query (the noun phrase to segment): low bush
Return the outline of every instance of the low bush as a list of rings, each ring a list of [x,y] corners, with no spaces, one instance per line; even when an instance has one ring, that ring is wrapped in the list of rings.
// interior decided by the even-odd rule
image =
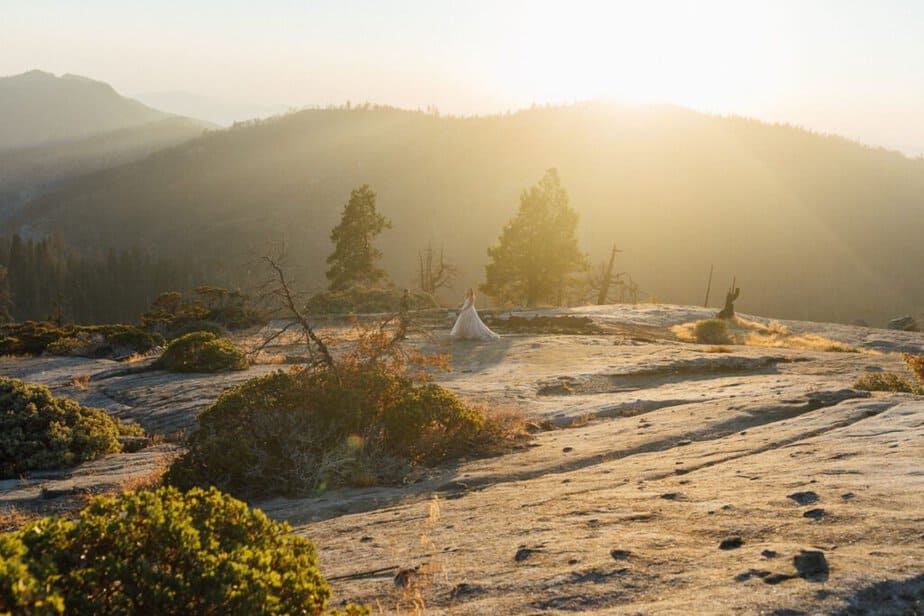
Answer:
[[[853,385],[854,389],[869,391],[881,391],[905,393],[919,393],[921,389],[916,387],[901,375],[893,372],[878,372],[876,373],[867,373],[860,376]]]
[[[221,338],[210,332],[193,332],[172,340],[168,345],[163,354],[155,363],[154,367],[173,372],[218,372],[223,371],[246,370],[249,364],[243,352],[228,340]]]
[[[183,293],[176,291],[165,292],[159,295],[142,317],[142,326],[148,329],[161,332],[170,339],[189,332],[203,330],[201,323],[205,322],[219,327],[233,330],[246,328],[263,322],[263,318],[259,311],[252,305],[249,297],[241,292],[228,290],[219,287],[201,286],[190,292]]]
[[[134,354],[144,354],[163,344],[164,340],[160,335],[147,332],[132,326],[124,325],[102,325],[86,326],[72,325],[58,326],[52,323],[29,321],[22,323],[10,323],[0,326],[0,355],[40,355],[44,353],[88,357],[124,357]]]
[[[139,427],[120,423],[101,409],[84,407],[69,399],[54,397],[45,386],[28,385],[19,380],[0,377],[0,478],[14,478],[27,471],[60,469],[106,454],[121,451],[119,436],[137,436],[143,434]]]
[[[347,484],[368,484],[399,480],[412,464],[432,464],[468,453],[477,453],[496,441],[496,430],[479,410],[464,405],[454,394],[433,383],[415,384],[409,377],[374,368],[355,370],[301,370],[276,373],[251,380],[224,394],[198,417],[198,428],[190,435],[188,452],[174,463],[165,477],[165,482],[183,488],[212,485],[241,497],[302,494],[321,488]]]
[[[229,330],[215,322],[207,321],[190,321],[180,323],[169,330],[170,341],[190,333],[199,332],[206,332],[211,333],[218,337],[229,337]]]
[[[29,524],[17,532],[0,535],[0,613],[91,614],[336,614],[358,616],[369,613],[369,609],[349,604],[342,612],[325,612],[332,590],[319,572],[315,547],[308,540],[292,535],[287,524],[270,521],[262,512],[215,490],[192,490],[184,494],[168,487],[152,491],[130,492],[116,499],[102,497],[92,500],[75,521],[51,516]]]
[[[903,358],[908,367],[918,380],[922,387],[924,387],[924,355],[919,355],[908,353],[904,353]]]
[[[716,318],[698,321],[694,325],[693,334],[697,342],[716,345],[729,344],[734,342],[728,331],[728,324],[725,320]]]
[[[353,287],[342,291],[327,291],[316,294],[307,301],[307,308],[311,313],[318,314],[381,313],[398,311],[401,307],[402,296],[403,292],[393,288],[376,288]],[[433,296],[427,293],[419,291],[409,294],[409,309],[416,310],[438,307],[438,303]]]

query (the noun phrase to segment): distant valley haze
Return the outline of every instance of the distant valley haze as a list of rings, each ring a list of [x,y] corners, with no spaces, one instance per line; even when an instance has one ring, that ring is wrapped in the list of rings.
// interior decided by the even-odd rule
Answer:
[[[241,0],[152,3],[142,12],[135,3],[95,0],[77,3],[47,0],[36,2],[6,2],[0,14],[0,76],[36,69],[90,76],[158,108],[224,125],[245,115],[261,116],[276,110],[364,102],[466,115],[501,113],[540,104],[562,104],[593,99],[670,103],[709,113],[740,115],[842,136],[916,156],[924,153],[924,70],[924,3],[909,1],[855,2],[782,0],[775,2],[653,0],[649,2],[528,0],[440,2],[401,0],[395,2],[314,0],[310,1],[273,0],[257,6]]]

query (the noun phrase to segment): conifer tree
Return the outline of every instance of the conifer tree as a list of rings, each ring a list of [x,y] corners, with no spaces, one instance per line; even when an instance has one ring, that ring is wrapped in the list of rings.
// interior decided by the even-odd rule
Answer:
[[[9,286],[9,282],[7,276],[7,271],[5,267],[0,264],[0,322],[7,322],[12,320],[11,311],[12,305]]]
[[[576,235],[578,213],[569,206],[567,193],[561,186],[557,171],[553,168],[548,170],[538,183],[522,193],[517,214],[503,229],[497,243],[487,250],[491,261],[486,267],[486,282],[480,286],[482,291],[504,302],[524,303],[530,307],[540,302],[560,300],[569,273],[587,270],[587,260],[579,248]]]
[[[385,271],[375,265],[383,254],[372,245],[373,239],[385,229],[391,228],[391,223],[383,216],[377,212],[375,204],[376,195],[366,184],[352,191],[349,201],[344,207],[340,223],[332,231],[330,236],[335,246],[334,252],[326,259],[330,267],[326,274],[329,281],[331,290],[343,290],[355,284],[367,285],[377,283],[386,277]]]

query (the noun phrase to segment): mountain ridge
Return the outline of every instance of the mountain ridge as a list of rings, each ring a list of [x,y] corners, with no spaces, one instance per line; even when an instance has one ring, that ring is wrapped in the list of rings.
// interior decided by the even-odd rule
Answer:
[[[48,232],[57,231],[76,247],[125,238],[160,252],[202,258],[218,281],[246,286],[257,276],[256,257],[284,241],[305,285],[321,287],[329,234],[352,187],[368,182],[379,194],[379,208],[395,225],[381,237],[385,265],[399,284],[412,284],[418,249],[433,241],[460,267],[459,286],[473,286],[482,279],[487,248],[515,212],[520,191],[537,181],[547,167],[557,167],[580,217],[580,238],[594,263],[604,259],[614,241],[623,249],[616,268],[630,272],[646,292],[660,300],[688,303],[702,302],[710,265],[717,266],[711,303],[721,303],[721,289],[736,276],[742,289],[742,309],[800,319],[882,323],[894,315],[921,311],[924,294],[916,266],[924,257],[919,238],[924,231],[924,162],[841,138],[748,119],[703,114],[678,107],[587,103],[558,107],[540,107],[511,114],[461,118],[372,106],[304,111],[216,131],[137,162],[75,182],[37,200],[15,216],[13,223]]]
[[[36,69],[21,74],[0,78],[0,220],[25,203],[77,176],[136,160],[158,149],[174,145],[197,136],[214,125],[157,110],[120,95],[110,84],[87,77],[68,73],[58,77],[51,73]]]

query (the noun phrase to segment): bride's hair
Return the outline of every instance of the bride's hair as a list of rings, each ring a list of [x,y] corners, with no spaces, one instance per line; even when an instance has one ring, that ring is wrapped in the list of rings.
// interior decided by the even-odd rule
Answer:
[[[466,296],[469,297],[473,302],[475,298],[475,294],[473,288],[468,288],[466,292]]]

